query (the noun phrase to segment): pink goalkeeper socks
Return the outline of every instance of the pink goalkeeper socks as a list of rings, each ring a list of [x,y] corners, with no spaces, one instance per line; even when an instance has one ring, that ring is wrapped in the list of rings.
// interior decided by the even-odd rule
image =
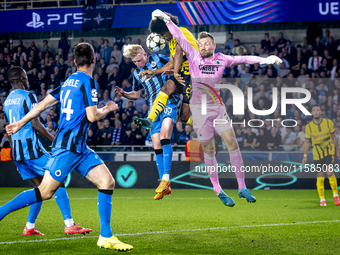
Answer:
[[[222,189],[219,183],[218,174],[217,162],[215,156],[210,156],[204,153],[204,161],[206,166],[206,170],[207,170],[216,195],[220,195],[219,194]]]
[[[244,173],[242,156],[240,151],[239,148],[237,149],[229,152],[231,164],[235,169],[236,170],[235,173],[238,183],[238,189],[241,190],[242,188],[246,188],[245,181]]]

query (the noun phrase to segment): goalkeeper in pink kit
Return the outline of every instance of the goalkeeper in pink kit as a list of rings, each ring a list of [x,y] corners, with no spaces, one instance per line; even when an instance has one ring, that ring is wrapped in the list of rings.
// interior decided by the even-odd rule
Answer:
[[[182,48],[188,58],[193,90],[190,102],[190,109],[192,113],[193,121],[193,127],[204,150],[204,160],[214,191],[224,204],[231,207],[235,205],[235,201],[223,191],[219,183],[217,166],[217,162],[215,156],[214,131],[220,135],[225,143],[229,152],[231,164],[235,172],[238,183],[238,194],[240,198],[245,198],[249,202],[256,202],[256,199],[246,187],[243,169],[243,162],[240,150],[234,132],[230,123],[224,124],[215,124],[214,120],[220,119],[229,120],[226,109],[219,96],[219,89],[215,87],[215,84],[221,84],[221,80],[225,67],[230,67],[236,64],[253,64],[257,63],[264,64],[278,64],[282,62],[278,57],[274,56],[263,58],[252,56],[228,56],[220,53],[214,54],[215,47],[213,35],[206,32],[200,32],[198,40],[199,51],[190,45],[180,29],[173,23],[168,15],[159,10],[155,10],[152,14],[152,19],[159,19],[165,22],[170,32],[175,38]],[[179,74],[174,74],[180,82]],[[205,102],[202,105],[202,97]]]

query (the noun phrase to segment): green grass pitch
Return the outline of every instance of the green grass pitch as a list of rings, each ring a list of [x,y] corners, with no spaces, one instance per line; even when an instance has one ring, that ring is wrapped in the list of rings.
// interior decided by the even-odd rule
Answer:
[[[134,246],[133,254],[339,254],[340,244],[339,240],[340,236],[340,207],[335,207],[331,190],[326,190],[327,207],[320,207],[316,190],[266,190],[252,191],[258,201],[253,204],[249,204],[243,199],[238,198],[236,190],[224,190],[235,200],[236,204],[233,208],[225,207],[212,190],[173,190],[173,194],[160,201],[153,201],[154,190],[136,189],[118,189],[114,191],[112,213],[112,227],[114,232],[121,240]],[[5,217],[0,223],[0,254],[109,254],[117,252],[109,250],[99,249],[96,244],[99,233],[99,218],[97,210],[97,189],[68,189],[74,221],[82,226],[92,228],[93,232],[85,237],[76,236],[68,237],[63,233],[64,227],[62,216],[54,200],[44,202],[39,216],[36,222],[36,226],[45,236],[24,237],[21,235],[27,219],[28,208],[21,209]],[[0,188],[0,205],[4,204],[24,189],[18,188]]]

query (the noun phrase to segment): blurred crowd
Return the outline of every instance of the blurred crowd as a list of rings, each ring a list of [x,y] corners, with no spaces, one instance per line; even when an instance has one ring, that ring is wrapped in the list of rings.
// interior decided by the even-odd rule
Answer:
[[[279,92],[281,87],[300,87],[308,89],[312,95],[312,99],[304,105],[310,111],[312,105],[319,104],[322,111],[323,117],[333,120],[336,131],[336,136],[340,138],[339,130],[340,126],[340,107],[338,99],[338,94],[340,90],[340,70],[338,61],[340,57],[340,41],[333,38],[330,31],[326,30],[324,35],[315,29],[304,38],[300,44],[293,45],[291,41],[286,39],[281,31],[276,39],[268,33],[264,35],[259,52],[254,45],[248,49],[242,45],[240,39],[234,39],[233,34],[229,34],[223,52],[227,55],[250,55],[264,57],[271,55],[276,55],[284,61],[278,66],[258,65],[240,65],[225,69],[224,82],[234,84],[244,91],[245,100],[248,98],[247,88],[251,87],[253,92],[253,104],[256,109],[269,109],[272,104],[272,88],[277,87]],[[134,116],[144,117],[148,115],[149,104],[147,105],[146,95],[142,90],[142,97],[135,101],[130,101],[125,98],[115,94],[114,90],[117,85],[127,92],[132,91],[133,73],[136,67],[133,62],[122,55],[124,45],[132,43],[131,37],[124,38],[117,37],[112,40],[102,38],[98,42],[90,41],[96,51],[96,62],[93,76],[98,84],[99,107],[105,106],[108,101],[114,100],[120,109],[108,115],[104,120],[91,124],[88,136],[88,145],[141,145],[151,146],[151,139],[144,131],[136,127],[132,120]],[[36,95],[39,101],[43,100],[50,92],[61,84],[76,70],[73,53],[75,46],[70,43],[64,33],[56,49],[49,48],[48,40],[43,40],[43,47],[39,49],[33,40],[29,45],[24,45],[21,40],[12,48],[8,42],[0,46],[0,133],[1,147],[7,138],[4,129],[4,117],[2,104],[11,90],[11,86],[7,79],[7,70],[13,66],[21,66],[26,70],[30,85],[29,90]],[[293,105],[288,105],[286,117],[281,117],[280,92],[278,96],[278,105],[274,113],[268,116],[257,116],[251,113],[245,104],[245,116],[233,115],[233,101],[229,91],[221,89],[221,96],[226,105],[229,116],[235,122],[241,122],[245,121],[245,125],[239,124],[233,125],[241,150],[302,150],[305,127],[312,117],[305,115]],[[192,139],[192,127],[178,122],[174,127],[172,142],[174,146],[185,145],[188,140]],[[41,121],[51,134],[55,134],[58,127],[58,117],[59,111],[58,106],[47,110],[41,114]],[[280,121],[285,119],[296,119],[297,126],[290,128],[286,128],[281,125]],[[293,98],[304,97],[303,93],[289,93],[286,97]],[[246,122],[255,119],[251,125],[260,126],[263,120],[263,126],[250,128]],[[273,123],[265,119],[279,119]],[[49,146],[49,142],[43,139],[44,144]],[[84,42],[84,38],[80,38],[78,42]],[[141,43],[138,38],[134,43]],[[293,122],[289,120],[286,125]]]
[[[294,105],[288,105],[286,115],[281,116],[281,98],[280,91],[282,87],[288,87],[305,88],[311,92],[311,100],[303,105],[311,113],[311,107],[316,104],[320,106],[323,118],[330,119],[334,122],[336,138],[340,138],[339,130],[340,126],[340,107],[338,97],[340,89],[340,68],[339,64],[340,54],[340,40],[335,40],[331,35],[330,30],[326,30],[324,36],[320,28],[316,26],[307,30],[307,35],[300,44],[293,45],[291,41],[284,38],[283,32],[279,32],[277,39],[268,33],[264,33],[264,38],[260,43],[261,47],[258,52],[254,44],[250,49],[244,47],[239,39],[234,39],[233,34],[229,34],[224,50],[224,54],[237,56],[248,55],[264,57],[276,54],[283,62],[278,65],[240,65],[225,69],[225,78],[224,83],[234,84],[244,91],[245,103],[247,103],[248,93],[248,88],[252,88],[253,107],[259,110],[271,109],[272,103],[272,88],[278,88],[278,105],[272,115],[261,116],[251,113],[245,104],[245,116],[233,116],[233,101],[229,90],[222,90],[221,95],[227,106],[229,116],[236,124],[246,120],[246,125],[241,124],[233,125],[239,145],[243,150],[283,150],[287,151],[296,150],[303,150],[303,143],[305,139],[305,127],[312,118],[304,114]],[[304,93],[288,93],[286,98],[305,98]],[[290,119],[295,121],[286,121],[284,125],[293,127],[287,128],[283,127],[280,122],[285,119]],[[248,125],[248,120],[257,119]],[[267,119],[273,119],[280,120],[272,122]]]
[[[132,39],[129,37],[125,38],[115,38],[115,43],[110,45],[109,40],[104,38],[100,39],[97,45],[91,41],[96,53],[96,60],[93,77],[97,81],[98,87],[98,95],[99,99],[98,108],[105,106],[108,101],[112,100],[120,107],[117,111],[108,115],[104,120],[91,124],[88,134],[88,145],[105,145],[122,146],[141,145],[152,146],[151,138],[144,130],[140,130],[132,121],[133,116],[147,117],[148,113],[148,107],[145,93],[143,90],[141,98],[135,101],[130,101],[125,98],[115,94],[114,90],[116,86],[123,88],[127,92],[132,91],[132,75],[135,69],[135,65],[130,59],[126,58],[122,55],[122,49],[124,45],[132,43]],[[33,40],[27,48],[20,39],[17,45],[11,49],[9,43],[0,46],[0,147],[8,140],[4,126],[5,123],[3,109],[3,103],[11,90],[11,86],[7,79],[7,71],[14,66],[20,66],[26,70],[29,82],[29,86],[28,90],[36,95],[40,103],[48,94],[60,85],[73,73],[78,70],[74,63],[74,49],[76,45],[72,45],[64,33],[59,42],[58,49],[53,49],[49,47],[47,39],[43,41],[43,47],[38,49]],[[59,106],[45,110],[39,118],[46,128],[51,134],[55,135],[58,128],[59,116]],[[175,131],[172,138],[173,146],[185,145],[186,141],[190,139],[191,130],[191,126],[186,126],[179,122],[174,129]],[[39,137],[45,146],[49,146],[50,142],[46,139]],[[84,39],[80,38],[79,43],[84,42]],[[135,43],[141,43],[138,39]]]

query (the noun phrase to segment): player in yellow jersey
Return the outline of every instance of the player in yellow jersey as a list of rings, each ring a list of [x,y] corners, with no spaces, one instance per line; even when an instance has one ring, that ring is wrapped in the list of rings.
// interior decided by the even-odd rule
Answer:
[[[335,156],[335,152],[340,159],[340,154],[337,139],[334,133],[335,129],[332,120],[322,118],[320,108],[318,105],[312,106],[312,112],[313,120],[307,124],[305,129],[306,135],[306,139],[304,143],[304,156],[302,162],[303,165],[305,165],[307,161],[307,153],[309,149],[309,144],[311,140],[312,144],[313,150],[314,167],[317,174],[317,188],[320,199],[320,206],[326,206],[326,203],[324,195],[324,173],[326,172],[329,182],[331,188],[333,192],[334,201],[336,206],[340,205],[337,189],[337,180],[334,174],[333,167]]]
[[[162,38],[169,42],[170,55],[168,63],[159,69],[151,70],[146,70],[142,72],[143,76],[150,78],[156,75],[164,73],[168,75],[174,74],[174,75],[169,78],[157,96],[153,103],[148,116],[146,119],[135,117],[132,119],[138,126],[143,128],[148,131],[152,130],[153,123],[158,115],[163,112],[168,100],[169,96],[178,93],[178,94],[182,93],[183,95],[182,106],[180,112],[180,118],[182,122],[192,125],[192,119],[189,105],[192,89],[191,85],[188,61],[183,50],[169,31],[164,21],[156,18],[151,20],[149,26],[150,33],[156,33],[160,34]],[[180,27],[180,28],[184,35],[193,47],[195,47],[198,51],[198,46],[195,38],[186,28]],[[164,174],[163,177],[155,193],[164,193],[170,186],[170,179],[164,179]],[[172,15],[168,13],[166,13],[177,26],[179,23],[178,17]],[[179,74],[184,79],[185,87],[174,77],[178,77],[175,74]]]
[[[176,93],[183,93],[182,109],[181,107],[180,115],[181,121],[191,125],[192,121],[189,105],[192,89],[191,85],[188,61],[183,50],[169,31],[164,21],[158,19],[150,21],[149,29],[151,33],[156,33],[160,34],[162,38],[169,42],[170,55],[169,62],[161,68],[152,71],[150,70],[143,71],[143,74],[148,78],[161,73],[166,72],[166,74],[174,74],[161,89],[150,110],[148,117],[147,119],[137,118],[134,119],[137,125],[147,130],[152,130],[152,123],[156,118],[164,109],[167,103],[169,96]],[[198,50],[198,46],[195,37],[185,27],[179,27],[191,45]],[[179,22],[178,17],[172,15],[168,13],[166,13],[177,26]],[[178,82],[175,74],[180,74],[184,81],[185,86]]]

